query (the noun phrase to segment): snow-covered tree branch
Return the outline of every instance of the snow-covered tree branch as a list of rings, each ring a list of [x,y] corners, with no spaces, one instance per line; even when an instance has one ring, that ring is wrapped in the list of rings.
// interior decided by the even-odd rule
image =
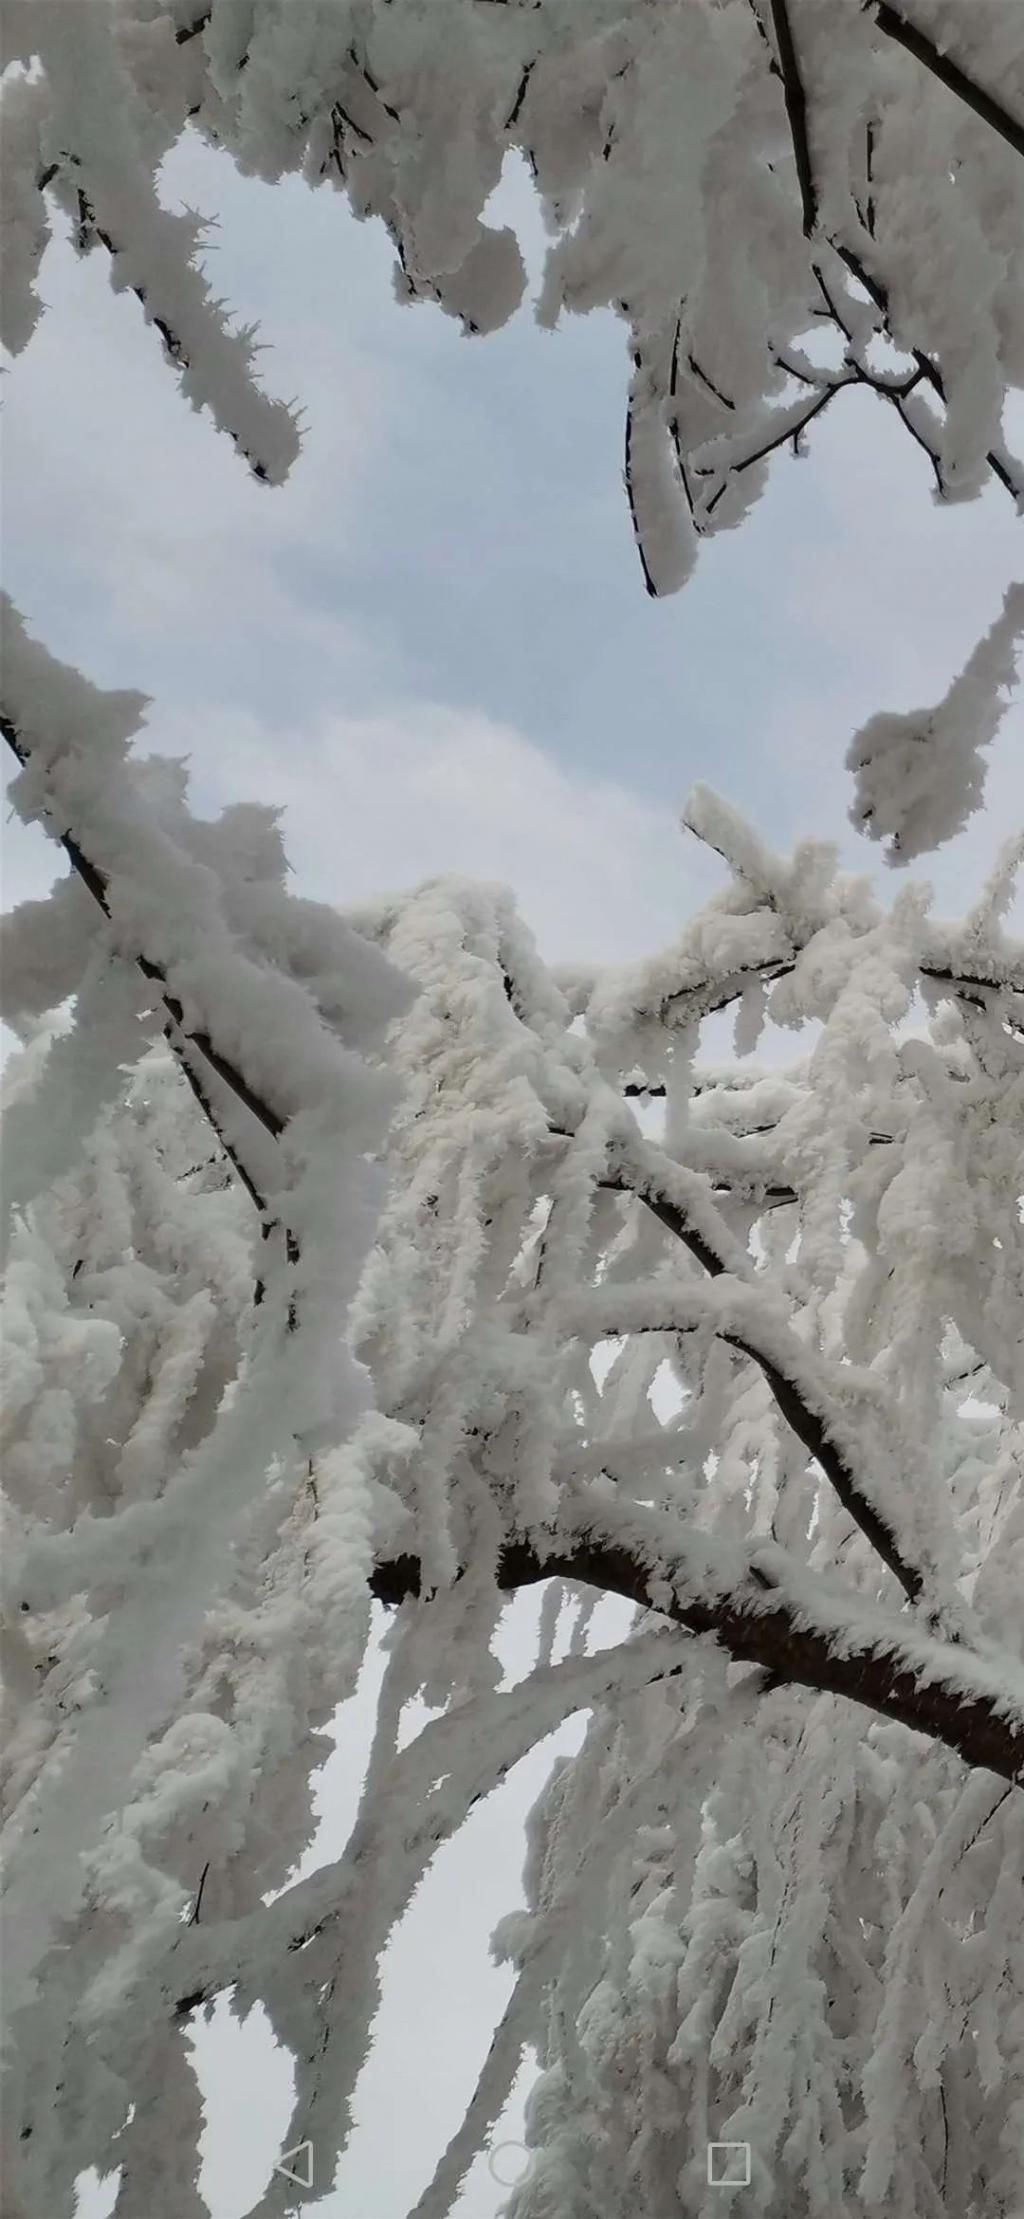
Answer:
[[[48,200],[66,210],[79,251],[104,250],[115,286],[133,289],[193,407],[207,407],[261,479],[279,483],[299,451],[296,415],[253,382],[254,332],[231,329],[199,269],[202,220],[161,206],[153,176],[188,126],[267,180],[293,173],[343,192],[357,216],[382,219],[395,246],[398,298],[436,303],[472,333],[493,331],[520,306],[527,280],[516,235],[486,219],[508,153],[525,160],[553,239],[537,310],[545,323],[607,305],[626,322],[631,365],[623,472],[644,578],[652,594],[671,592],[689,576],[700,539],[739,522],[764,488],[770,454],[793,444],[845,393],[867,388],[892,410],[927,460],[939,501],[969,498],[991,477],[1024,504],[1024,467],[1007,442],[1006,399],[1024,385],[1024,67],[1013,0],[661,0],[638,9],[630,0],[433,0],[426,11],[414,0],[208,0],[38,0],[8,8],[6,59],[36,67],[5,82],[4,338],[21,348],[40,313],[34,282],[49,233]]]

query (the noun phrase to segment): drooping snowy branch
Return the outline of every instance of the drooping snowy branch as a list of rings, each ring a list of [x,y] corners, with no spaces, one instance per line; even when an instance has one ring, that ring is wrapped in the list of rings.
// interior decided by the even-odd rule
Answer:
[[[934,709],[874,715],[851,740],[846,761],[855,778],[856,800],[850,812],[851,822],[874,839],[889,841],[885,859],[891,864],[906,862],[954,837],[981,803],[985,768],[980,751],[991,744],[999,728],[1016,677],[1018,644],[1024,636],[1024,583],[1008,588],[1001,612],[939,704]]]
[[[147,1819],[124,1816],[162,1739],[189,1747],[179,1708],[195,1700],[195,1648],[251,1552],[257,1610],[269,1552],[296,1558],[296,1510],[313,1486],[326,1540],[346,1553],[364,1530],[368,1484],[347,1438],[365,1413],[366,1381],[344,1347],[345,1314],[375,1222],[376,1183],[368,1160],[393,1090],[373,1063],[407,989],[386,961],[331,913],[324,913],[315,950],[307,913],[291,927],[280,842],[269,842],[262,813],[229,812],[216,828],[190,819],[178,767],[135,762],[126,745],[142,706],[136,696],[105,696],[49,657],[5,608],[3,730],[23,767],[10,792],[62,844],[101,930],[83,935],[71,1032],[55,1032],[47,1058],[12,1104],[16,1209],[5,1289],[5,1480],[13,1501],[3,1571],[10,1643],[22,1694],[37,1690],[30,1630],[42,1629],[48,1660],[34,1700],[13,1735],[4,1834],[12,1939],[6,1958],[7,2009],[28,2030],[19,2067],[30,2089],[42,2055],[55,2055],[52,1991],[37,1984],[59,1926],[104,1888],[128,1918],[177,1921],[177,1884],[141,1851]],[[13,917],[6,1009],[37,1006],[47,991],[62,998],[76,981],[60,897]],[[277,912],[276,965],[261,961],[244,930],[255,897],[234,875],[262,882],[263,932]],[[333,1567],[322,1593],[310,1568],[325,1628],[354,1591]],[[259,1786],[237,1771],[241,1740],[221,1782],[246,1808]],[[249,1200],[258,1203],[265,1237],[277,1221],[290,1238],[255,1242]],[[328,1015],[301,972],[334,988]],[[232,1734],[199,1724],[197,1752]],[[65,1109],[67,1081],[88,1081]]]

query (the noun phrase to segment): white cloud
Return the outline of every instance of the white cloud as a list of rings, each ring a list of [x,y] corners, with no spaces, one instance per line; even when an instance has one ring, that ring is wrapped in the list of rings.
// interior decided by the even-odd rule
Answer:
[[[58,654],[82,651],[73,604],[96,608],[95,647],[105,655],[109,628],[130,639],[136,670],[145,672],[150,652],[178,640],[183,660],[229,639],[257,665],[263,656],[328,647],[335,654],[347,631],[342,620],[309,610],[289,589],[282,565],[293,553],[329,539],[337,549],[355,541],[362,481],[393,411],[387,375],[353,346],[329,345],[314,318],[298,316],[287,328],[287,343],[264,354],[260,373],[272,394],[301,400],[316,426],[292,472],[285,499],[256,481],[205,412],[194,413],[182,402],[174,369],[162,361],[160,342],[131,293],[113,294],[101,250],[80,262],[60,240],[50,248],[42,270],[49,311],[5,382],[4,505],[8,587],[46,629],[48,643]]]
[[[846,394],[821,425],[812,460],[816,500],[812,530],[787,542],[781,567],[784,607],[800,636],[835,653],[845,677],[867,691],[883,684],[889,707],[902,708],[941,693],[997,612],[1006,586],[1021,570],[1020,522],[1010,496],[993,480],[975,501],[938,504],[931,495],[928,461],[909,445],[890,407],[869,394]],[[1024,409],[1014,409],[1008,423],[1011,446],[1024,449]]]
[[[148,743],[159,752],[192,754],[195,804],[211,811],[236,798],[271,800],[284,807],[286,848],[302,893],[346,906],[449,872],[510,885],[543,953],[551,960],[618,960],[638,954],[672,936],[719,873],[672,817],[613,782],[560,766],[515,730],[472,710],[412,704],[367,719],[328,715],[295,732],[271,731],[247,711],[209,711],[196,723],[156,714]]]

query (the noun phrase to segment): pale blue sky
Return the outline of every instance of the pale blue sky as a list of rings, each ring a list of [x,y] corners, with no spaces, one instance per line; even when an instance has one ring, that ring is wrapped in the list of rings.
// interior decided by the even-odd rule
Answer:
[[[268,386],[308,407],[307,448],[284,489],[256,486],[206,415],[187,410],[132,297],[110,295],[102,251],[82,265],[57,248],[44,264],[43,291],[53,307],[7,384],[5,582],[50,645],[104,681],[152,693],[151,745],[192,751],[199,805],[257,792],[289,804],[292,857],[316,890],[343,901],[448,866],[512,879],[550,954],[606,954],[673,929],[693,882],[697,859],[673,831],[673,815],[693,778],[710,781],[784,844],[808,830],[844,839],[849,857],[872,869],[878,852],[846,831],[845,743],[870,712],[931,701],[992,618],[1019,554],[1019,524],[1002,489],[940,515],[930,499],[928,466],[873,397],[845,394],[812,434],[808,461],[777,458],[769,491],[744,526],[709,543],[684,594],[657,604],[643,594],[621,483],[625,334],[609,315],[572,320],[550,335],[524,315],[487,340],[470,340],[431,306],[396,308],[383,227],[354,224],[337,194],[240,178],[224,156],[189,145],[168,166],[167,191],[219,215],[215,284],[263,333]],[[996,749],[989,820],[937,861],[932,876],[950,901],[1024,797],[1017,730]],[[523,178],[502,188],[538,259],[543,237]],[[339,821],[324,826],[325,789]]]
[[[931,702],[949,682],[1022,563],[1019,523],[1002,493],[942,515],[931,504],[927,469],[878,402],[847,396],[813,432],[808,462],[776,461],[769,492],[746,525],[711,544],[683,596],[655,605],[643,593],[620,479],[626,364],[622,330],[604,316],[543,335],[523,315],[504,334],[470,342],[430,307],[396,308],[384,231],[355,225],[335,194],[241,179],[222,156],[188,145],[169,164],[166,190],[220,216],[216,288],[263,327],[269,388],[308,405],[307,449],[285,489],[256,487],[206,416],[188,412],[133,299],[110,296],[102,254],[80,266],[59,246],[42,273],[51,312],[6,384],[3,580],[46,645],[104,683],[151,692],[150,745],[192,755],[196,805],[259,797],[287,804],[286,835],[300,890],[345,903],[445,868],[511,881],[549,956],[614,957],[668,936],[717,874],[674,829],[678,806],[695,778],[711,783],[782,846],[807,831],[839,839],[849,860],[874,869],[878,854],[849,832],[843,754],[852,729],[873,710]],[[328,2211],[337,2219],[402,2219],[461,2114],[505,1982],[486,1969],[486,1934],[517,1886],[520,1817],[550,1759],[543,1754],[476,1813],[468,1840],[440,1860],[395,1954],[374,2056],[359,2093],[361,2128]],[[261,2182],[241,2170],[273,2154],[275,2079],[233,2036],[220,2043],[210,2180],[216,2219],[238,2219]],[[984,863],[1024,809],[1019,706],[993,754],[988,810],[929,870],[947,907],[966,906]],[[338,1853],[366,1709],[349,1723],[325,1790],[325,1855]],[[52,873],[40,839],[16,829],[5,836],[5,899],[40,891]],[[464,2219],[491,2219],[501,2194],[479,2166],[459,2208]],[[519,177],[502,189],[537,253],[541,235]]]

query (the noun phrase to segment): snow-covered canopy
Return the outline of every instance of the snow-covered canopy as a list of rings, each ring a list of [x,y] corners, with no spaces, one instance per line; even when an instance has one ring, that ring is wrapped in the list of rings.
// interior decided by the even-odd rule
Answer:
[[[608,305],[627,324],[630,365],[623,474],[648,590],[670,592],[688,576],[700,538],[740,521],[765,485],[768,458],[854,387],[873,389],[924,451],[939,500],[968,498],[994,476],[1019,505],[1024,499],[1024,467],[1007,442],[1006,396],[1024,385],[1024,51],[1018,0],[430,0],[7,0],[4,29],[9,74],[3,90],[3,340],[19,350],[40,311],[33,284],[48,234],[48,199],[67,212],[79,250],[107,255],[113,284],[134,291],[193,407],[206,406],[260,478],[279,483],[298,452],[298,418],[253,379],[254,331],[234,329],[198,268],[202,219],[161,205],[154,181],[161,159],[188,125],[266,180],[293,173],[345,193],[356,215],[381,217],[395,244],[397,297],[435,302],[475,334],[501,326],[520,304],[527,280],[515,234],[488,221],[488,204],[509,151],[525,158],[553,238],[538,307],[543,322]]]
[[[59,842],[69,877],[4,922],[0,1010],[26,1044],[10,1075],[4,1139],[3,1554],[6,2205],[12,2219],[69,2219],[82,2168],[119,2169],[116,2219],[199,2219],[200,2106],[186,2030],[214,1995],[262,2007],[295,2072],[291,2141],[311,2138],[328,2179],[372,2033],[381,1952],[433,1855],[516,1761],[573,1711],[589,1714],[581,1755],[556,1771],[531,1823],[525,1905],[495,1937],[516,1981],[469,2110],[415,2216],[442,2219],[528,2053],[540,2063],[518,2219],[712,2219],[732,2202],[704,2170],[708,2141],[748,2141],[754,2166],[742,2208],[772,2219],[1019,2219],[1024,2160],[1024,948],[1006,927],[1023,849],[1012,840],[968,916],[943,922],[913,885],[886,907],[818,842],[783,860],[706,790],[690,798],[688,829],[723,859],[723,891],[648,961],[595,973],[549,971],[504,890],[444,879],[352,916],[291,895],[275,814],[245,805],[197,822],[181,766],[132,754],[144,703],[59,665],[5,605],[0,733],[17,760],[13,806]],[[1006,395],[1024,382],[1024,52],[1015,0],[73,0],[69,0],[6,0],[2,135],[3,337],[26,344],[51,202],[139,302],[192,406],[207,409],[262,481],[281,482],[299,447],[296,414],[256,382],[254,332],[236,330],[201,273],[202,219],[160,201],[159,163],[189,124],[255,174],[329,184],[391,231],[400,299],[432,301],[480,333],[510,316],[525,289],[520,246],[487,213],[508,150],[524,155],[553,232],[540,315],[611,305],[630,329],[624,478],[647,586],[660,593],[686,578],[699,537],[739,521],[763,485],[768,456],[854,387],[870,388],[925,452],[941,501],[1024,484],[1006,438]],[[856,819],[902,862],[952,834],[976,804],[1024,616],[1018,587],[941,704],[867,723],[851,746]],[[360,1815],[341,1857],[296,1881],[333,1711],[353,1691],[375,1613],[389,1618],[387,1667]],[[495,1654],[510,1597],[543,1588],[536,1657],[515,1682]],[[590,1625],[596,1595],[619,1598],[620,1631],[601,1648]],[[711,1053],[705,1023],[735,1013],[735,1054]],[[292,2192],[277,2176],[255,2219],[279,2219]]]
[[[139,697],[103,694],[50,657],[7,613],[2,731],[21,762],[13,801],[61,840],[72,878],[4,923],[2,1015],[26,1038],[4,1134],[10,1229],[4,1320],[7,1975],[7,2211],[67,2219],[80,2170],[120,2168],[117,2219],[199,2219],[200,2101],[186,2042],[191,2015],[227,1988],[241,2013],[260,2001],[296,2078],[289,2144],[308,2137],[329,2180],[371,2035],[381,1952],[433,1855],[512,1765],[572,1711],[591,1714],[582,1754],[556,1771],[532,1821],[525,1905],[495,1942],[517,1979],[468,2113],[415,2214],[442,2219],[529,2051],[542,2066],[531,2112],[532,2171],[509,2205],[516,2219],[716,2219],[706,2142],[751,2144],[750,2211],[778,2219],[1013,2219],[1024,2147],[1024,1454],[1024,949],[1004,928],[1022,848],[1012,844],[968,917],[943,924],[912,885],[887,910],[818,843],[781,860],[707,790],[690,797],[688,827],[724,860],[724,890],[650,960],[594,974],[549,972],[504,891],[446,879],[349,917],[289,895],[273,814],[236,808],[210,826],[190,817],[180,766],[131,757]],[[395,1617],[361,1812],[342,1856],[297,1880],[332,1710],[354,1687],[375,1601]],[[518,1682],[503,1676],[494,1643],[510,1595],[544,1586],[537,1655]],[[980,730],[990,731],[1007,666],[997,639],[970,675]],[[736,1058],[708,1060],[703,1021],[735,1010]],[[600,1648],[588,1630],[596,1595],[620,1598],[620,1633]],[[796,1034],[789,1062],[756,1060],[764,1020]],[[279,2219],[291,2192],[275,2175],[255,2219]]]

